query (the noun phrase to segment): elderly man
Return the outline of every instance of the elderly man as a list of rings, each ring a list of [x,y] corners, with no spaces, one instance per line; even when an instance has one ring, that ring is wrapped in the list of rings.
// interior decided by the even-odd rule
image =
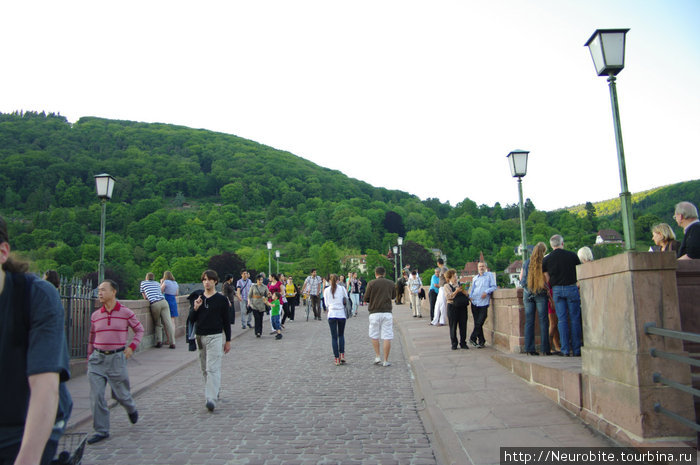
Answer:
[[[677,253],[678,259],[700,259],[700,222],[698,219],[698,214],[697,209],[691,202],[679,202],[675,207],[674,218],[679,226],[684,227],[684,237]]]
[[[138,422],[138,413],[131,393],[127,367],[127,361],[139,345],[144,333],[144,328],[132,310],[120,304],[117,300],[118,285],[112,280],[107,279],[98,286],[98,299],[104,306],[92,313],[90,332],[87,348],[88,356],[88,376],[95,434],[87,440],[88,444],[94,444],[109,437],[110,413],[105,397],[105,386],[109,383],[113,397],[124,407],[132,424]],[[134,333],[131,343],[127,344],[130,328]]]
[[[72,408],[71,398],[64,383],[69,377],[69,359],[64,332],[64,311],[56,288],[49,283],[26,273],[28,265],[15,259],[10,253],[8,230],[5,221],[0,216],[0,365],[3,379],[0,385],[0,397],[3,403],[0,419],[0,464],[50,464]]]
[[[487,271],[486,262],[478,262],[478,275],[473,278],[469,294],[474,322],[474,329],[470,336],[470,341],[472,345],[481,348],[485,347],[485,338],[483,330],[483,325],[486,319],[491,295],[497,288],[494,274]]]
[[[562,236],[557,234],[550,238],[550,244],[553,251],[543,258],[542,267],[546,279],[552,287],[554,304],[558,320],[558,329],[561,336],[561,356],[580,356],[582,332],[581,321],[581,303],[579,291],[577,284],[576,266],[581,263],[576,253],[564,249],[564,240]]]

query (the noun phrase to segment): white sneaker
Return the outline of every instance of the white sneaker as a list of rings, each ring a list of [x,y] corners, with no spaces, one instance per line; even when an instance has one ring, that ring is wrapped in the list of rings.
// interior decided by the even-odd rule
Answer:
[[[375,357],[375,359],[373,363],[376,365],[380,365],[382,362],[380,357]]]
[[[384,361],[383,363],[383,367],[387,367],[391,366],[391,363],[387,361]]]

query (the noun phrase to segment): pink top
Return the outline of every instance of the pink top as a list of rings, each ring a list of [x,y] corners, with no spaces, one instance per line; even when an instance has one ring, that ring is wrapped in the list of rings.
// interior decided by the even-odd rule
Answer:
[[[115,350],[125,346],[128,338],[128,330],[130,326],[134,333],[131,344],[128,345],[132,350],[136,349],[140,342],[144,333],[144,328],[133,311],[117,302],[113,310],[109,313],[104,306],[94,312],[91,316],[91,327],[87,350],[89,358],[95,348],[103,350]]]

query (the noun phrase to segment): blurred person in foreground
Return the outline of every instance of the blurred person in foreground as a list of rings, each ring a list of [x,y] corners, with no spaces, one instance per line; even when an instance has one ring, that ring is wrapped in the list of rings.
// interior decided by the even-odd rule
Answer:
[[[70,378],[68,354],[64,332],[64,311],[56,288],[49,282],[40,280],[27,273],[28,265],[15,259],[10,253],[9,235],[4,219],[0,217],[0,326],[0,364],[4,381],[0,385],[0,398],[3,404],[0,416],[0,465],[49,464],[55,453],[72,408],[72,401],[64,382]]]

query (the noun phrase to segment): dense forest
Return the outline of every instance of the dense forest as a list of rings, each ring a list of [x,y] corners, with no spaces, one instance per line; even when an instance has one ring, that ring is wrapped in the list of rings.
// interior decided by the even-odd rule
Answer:
[[[267,240],[273,243],[272,270],[277,269],[273,250],[280,250],[279,270],[304,277],[313,266],[323,273],[350,270],[342,257],[366,254],[369,268],[382,264],[393,270],[393,259],[385,257],[400,236],[404,236],[403,261],[428,272],[434,261],[430,249],[440,249],[447,257],[448,265],[459,269],[483,253],[493,271],[503,271],[513,259],[520,240],[518,205],[479,205],[467,198],[455,206],[432,199],[422,200],[408,193],[373,186],[319,166],[297,156],[232,135],[165,124],[150,124],[85,117],[72,124],[60,115],[26,112],[0,115],[0,213],[9,223],[13,249],[32,262],[33,270],[57,269],[63,276],[94,277],[99,257],[100,202],[95,195],[94,174],[107,172],[116,178],[114,195],[107,205],[106,259],[107,275],[123,284],[122,298],[136,295],[138,284],[148,270],[160,275],[169,268],[180,282],[195,282],[206,267],[235,272],[243,266],[257,270],[268,270]],[[528,242],[547,241],[553,233],[563,234],[570,249],[594,244],[598,229],[620,229],[619,199],[549,212],[539,211],[528,198],[525,207]],[[699,203],[700,181],[688,181],[633,196],[639,250],[647,250],[650,244],[650,226],[662,220],[671,224],[673,205],[681,199]],[[618,247],[598,247],[593,251],[597,258],[622,251]]]

